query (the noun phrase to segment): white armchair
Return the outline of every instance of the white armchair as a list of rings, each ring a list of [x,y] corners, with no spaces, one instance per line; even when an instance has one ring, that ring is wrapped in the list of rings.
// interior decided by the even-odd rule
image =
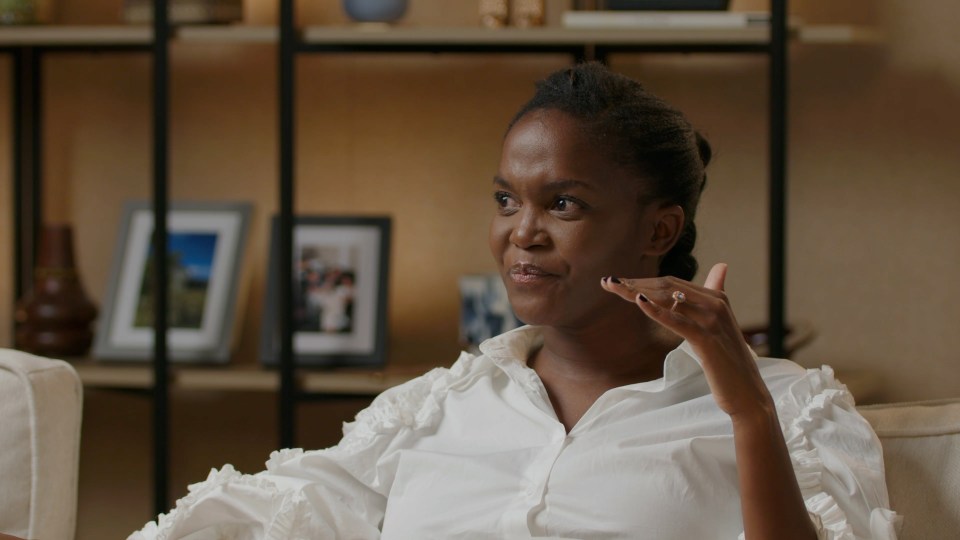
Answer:
[[[82,405],[82,385],[73,367],[62,361],[43,358],[12,350],[0,349],[0,532],[23,538],[50,540],[69,540],[75,537],[79,448]]]
[[[888,404],[860,407],[859,411],[870,422],[880,439],[883,447],[887,482],[891,506],[904,520],[899,540],[912,540],[956,538],[960,527],[960,399],[951,400]]]

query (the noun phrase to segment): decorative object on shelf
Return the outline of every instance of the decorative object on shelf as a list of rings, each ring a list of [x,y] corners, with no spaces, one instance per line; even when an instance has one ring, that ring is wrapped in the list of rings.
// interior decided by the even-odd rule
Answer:
[[[387,332],[387,298],[392,220],[388,217],[337,217],[305,216],[296,218],[293,241],[293,278],[294,292],[293,307],[294,353],[297,364],[307,366],[380,366],[385,363]],[[265,364],[276,365],[279,359],[278,296],[278,281],[289,278],[279,275],[279,220],[273,218],[268,277],[261,338],[261,359]]]
[[[497,274],[475,274],[461,276],[459,280],[460,304],[460,314],[459,337],[461,345],[474,352],[478,345],[484,340],[518,327],[522,324],[512,311],[501,277]]]
[[[342,0],[342,5],[345,12],[351,19],[357,22],[368,23],[392,23],[397,21],[405,15],[407,8],[408,0]]]
[[[93,337],[91,325],[98,311],[86,295],[75,266],[72,228],[68,225],[45,225],[41,231],[39,250],[32,288],[15,306],[15,342],[18,349],[35,354],[52,357],[68,357],[83,356],[89,351]]]
[[[244,203],[180,203],[172,205],[168,215],[168,344],[170,360],[225,363],[229,359],[235,316],[236,292],[242,253],[247,231],[251,205]],[[152,208],[146,202],[130,202],[125,207],[109,281],[107,298],[97,334],[94,357],[109,360],[147,360],[151,358],[154,338],[153,278],[154,262],[152,241],[154,220]]]
[[[30,24],[36,22],[36,4],[35,0],[0,0],[0,24],[5,25]]]
[[[545,22],[545,7],[544,0],[511,0],[511,10],[510,21],[513,26],[524,28],[543,26]]]
[[[479,12],[480,22],[483,27],[492,28],[502,28],[507,26],[509,19],[509,5],[508,0],[479,0]]]
[[[601,3],[605,9],[612,10],[661,10],[666,11],[673,10],[696,11],[723,10],[728,9],[729,4],[729,0],[605,0]]]
[[[240,21],[243,17],[243,0],[169,0],[168,5],[170,24],[222,24]],[[123,13],[125,21],[129,23],[150,23],[153,18],[153,0],[124,0]]]

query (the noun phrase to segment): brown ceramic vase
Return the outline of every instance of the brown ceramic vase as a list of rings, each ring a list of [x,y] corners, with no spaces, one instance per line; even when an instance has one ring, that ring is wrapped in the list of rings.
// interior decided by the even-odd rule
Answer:
[[[70,225],[49,225],[42,228],[36,267],[32,289],[18,301],[15,310],[16,331],[15,335],[16,347],[21,350],[40,355],[52,357],[84,356],[89,351],[93,337],[91,325],[98,311],[86,295],[75,267],[72,232]]]

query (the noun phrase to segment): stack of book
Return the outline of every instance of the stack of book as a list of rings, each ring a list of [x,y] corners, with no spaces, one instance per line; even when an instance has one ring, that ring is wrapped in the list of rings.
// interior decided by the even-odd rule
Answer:
[[[240,21],[243,17],[243,5],[242,0],[169,0],[168,5],[170,23],[175,24],[220,24]],[[123,11],[124,19],[130,23],[150,23],[153,18],[153,2],[149,0],[124,0]]]
[[[767,25],[771,16],[765,12],[705,11],[661,11],[639,10],[635,11],[617,10],[600,10],[596,11],[568,11],[563,14],[562,25],[569,28],[607,28],[611,29],[656,28],[743,28],[756,25]]]

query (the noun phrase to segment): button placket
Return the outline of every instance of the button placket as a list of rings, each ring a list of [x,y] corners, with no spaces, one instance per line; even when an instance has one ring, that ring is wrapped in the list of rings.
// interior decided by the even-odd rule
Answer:
[[[550,476],[554,466],[568,444],[569,438],[561,425],[551,442],[543,449],[534,474],[528,475],[526,493],[528,501],[533,505],[541,503],[546,491]]]

